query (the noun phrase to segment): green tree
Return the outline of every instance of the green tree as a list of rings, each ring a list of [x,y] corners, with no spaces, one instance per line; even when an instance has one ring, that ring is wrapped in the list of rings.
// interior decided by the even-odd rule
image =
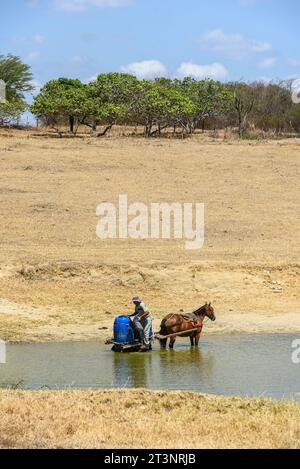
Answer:
[[[0,125],[8,124],[19,119],[22,113],[26,110],[27,106],[24,95],[24,93],[31,91],[35,88],[32,83],[32,74],[30,71],[30,67],[22,62],[20,58],[12,55],[0,55],[0,79],[4,81],[6,86],[6,102],[0,104]]]
[[[140,82],[140,86],[138,91],[135,95],[132,107],[132,120],[136,123],[144,126],[144,132],[145,136],[150,137],[156,134],[161,135],[161,131],[166,127],[180,125],[184,117],[193,111],[193,106],[189,99],[186,97],[170,82],[167,87],[165,81],[163,86],[160,80],[155,82],[144,81]]]
[[[22,114],[26,110],[27,106],[26,102],[23,99],[13,95],[14,94],[6,93],[6,100],[4,103],[0,103],[0,126],[8,125],[18,121]]]
[[[209,79],[198,81],[190,77],[187,77],[182,80],[176,80],[176,86],[180,88],[185,96],[187,96],[195,106],[195,112],[186,121],[185,125],[189,133],[193,133],[196,128],[198,128],[199,124],[206,119],[219,116],[227,112],[233,101],[233,94],[225,85],[220,82]]]
[[[242,138],[248,126],[248,122],[250,114],[253,110],[256,98],[255,92],[252,86],[251,86],[246,83],[235,82],[228,85],[228,89],[233,92],[234,97],[233,108],[236,114],[237,118],[238,129],[239,137]]]
[[[34,98],[34,102],[30,109],[32,113],[56,130],[61,135],[60,125],[69,124],[69,129],[71,133],[76,134],[80,122],[83,118],[86,112],[86,90],[87,86],[77,79],[60,78],[57,80],[52,80],[47,82],[38,95]]]
[[[262,82],[252,83],[251,86],[255,95],[255,101],[252,115],[252,119],[255,126],[263,130],[271,130],[277,135],[281,132],[290,128],[289,116],[292,106],[291,92],[288,88],[288,83],[284,82],[272,83],[266,84]]]
[[[289,112],[288,119],[291,125],[293,130],[299,134],[300,134],[300,104],[292,104],[292,105]]]
[[[88,86],[87,93],[87,113],[81,122],[85,125],[91,127],[94,135],[102,136],[116,124],[123,124],[131,121],[131,109],[135,94],[136,94],[140,85],[139,80],[135,77],[129,74],[115,73],[109,73],[107,74],[100,74],[95,81],[91,82]],[[105,125],[104,130],[97,134],[96,130],[98,125]]]

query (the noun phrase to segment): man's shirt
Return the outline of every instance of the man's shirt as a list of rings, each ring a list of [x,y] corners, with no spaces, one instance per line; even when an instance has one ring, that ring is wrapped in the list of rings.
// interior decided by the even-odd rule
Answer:
[[[138,305],[135,306],[135,315],[139,317],[145,314],[146,312],[149,313],[149,309],[143,302]]]

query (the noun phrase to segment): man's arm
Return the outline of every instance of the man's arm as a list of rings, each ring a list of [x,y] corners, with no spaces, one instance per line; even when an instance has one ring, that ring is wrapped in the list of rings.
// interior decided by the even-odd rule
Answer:
[[[150,314],[150,311],[149,311],[147,306],[142,306],[144,313],[138,318],[139,320],[140,321],[145,318]]]
[[[150,313],[148,310],[147,312],[146,312],[138,318],[139,321],[143,320],[142,319],[147,317]]]

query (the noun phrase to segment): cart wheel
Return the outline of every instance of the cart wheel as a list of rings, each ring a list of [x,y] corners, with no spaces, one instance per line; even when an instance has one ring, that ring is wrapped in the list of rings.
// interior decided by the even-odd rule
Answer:
[[[118,345],[114,344],[112,348],[112,351],[117,352],[122,352],[122,345]]]

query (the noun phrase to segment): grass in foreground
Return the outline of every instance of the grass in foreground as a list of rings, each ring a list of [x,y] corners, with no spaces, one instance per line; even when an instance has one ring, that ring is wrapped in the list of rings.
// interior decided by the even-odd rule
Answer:
[[[279,402],[263,399],[248,399],[220,397],[184,392],[129,390],[88,391],[0,391],[0,447],[5,448],[193,448],[300,448],[300,405],[293,402]]]

